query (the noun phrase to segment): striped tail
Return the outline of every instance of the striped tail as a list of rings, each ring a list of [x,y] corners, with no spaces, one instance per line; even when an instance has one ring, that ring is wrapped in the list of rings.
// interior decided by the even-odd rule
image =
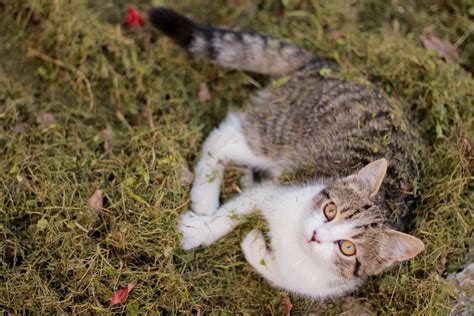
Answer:
[[[201,25],[170,9],[160,7],[149,10],[149,18],[152,24],[176,43],[190,53],[205,59],[212,63],[227,67],[275,76],[288,74],[309,63],[314,57],[311,53],[295,46],[266,36],[249,33],[242,33]]]

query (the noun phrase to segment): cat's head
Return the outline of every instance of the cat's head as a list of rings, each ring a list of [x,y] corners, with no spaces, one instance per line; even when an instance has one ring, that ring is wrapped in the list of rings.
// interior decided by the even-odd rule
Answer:
[[[377,274],[392,264],[412,258],[424,249],[424,245],[422,241],[415,237],[392,229],[383,223],[382,210],[379,205],[374,204],[373,200],[381,185],[387,169],[387,162],[384,158],[369,164],[355,174],[332,182],[314,197],[311,208],[303,220],[303,241],[307,250],[313,254],[315,259],[331,265],[332,270],[338,275],[347,279],[362,278]]]

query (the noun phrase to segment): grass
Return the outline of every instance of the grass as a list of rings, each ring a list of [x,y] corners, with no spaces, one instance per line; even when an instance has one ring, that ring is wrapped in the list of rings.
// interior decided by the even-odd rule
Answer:
[[[282,302],[287,294],[267,285],[246,263],[239,248],[239,241],[251,225],[246,225],[212,246],[187,253],[179,250],[179,236],[175,229],[180,214],[189,207],[188,182],[182,179],[184,165],[194,165],[203,138],[223,117],[230,108],[240,108],[250,93],[266,82],[261,76],[223,69],[191,59],[147,25],[140,29],[127,29],[123,24],[127,1],[24,1],[0,3],[0,183],[0,309],[10,313],[81,313],[90,312],[167,313],[224,311],[257,314],[283,313]],[[427,249],[416,258],[372,280],[352,297],[378,314],[427,315],[445,314],[451,311],[456,295],[445,279],[446,274],[460,270],[472,241],[474,198],[472,169],[473,156],[462,143],[473,143],[474,81],[473,1],[424,1],[392,0],[390,5],[375,0],[353,1],[257,1],[208,1],[168,2],[168,4],[205,22],[282,37],[321,54],[338,60],[346,76],[352,80],[370,81],[398,100],[423,137],[422,179],[418,190],[420,198],[414,233],[425,241]],[[418,34],[429,32],[458,46],[460,60],[448,63],[423,47]],[[346,298],[317,302],[291,297],[294,313],[320,312],[333,315],[345,310]],[[108,302],[112,293],[129,283],[137,285],[125,303],[112,306]],[[97,189],[104,191],[104,209],[92,212],[86,201]],[[200,83],[207,83],[212,93],[211,101],[199,102],[198,94]],[[226,178],[225,193],[228,197],[236,189],[237,177],[231,174]],[[138,1],[137,6],[143,10],[164,1]]]

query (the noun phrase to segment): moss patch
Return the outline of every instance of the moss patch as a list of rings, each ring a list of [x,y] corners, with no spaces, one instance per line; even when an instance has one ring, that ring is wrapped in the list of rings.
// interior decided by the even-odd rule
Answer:
[[[240,108],[250,93],[266,81],[262,77],[220,68],[192,60],[147,25],[141,29],[129,29],[122,25],[128,4],[124,1],[27,1],[0,3],[0,175],[0,309],[13,313],[112,312],[199,312],[219,311],[257,313],[278,313],[286,294],[267,285],[246,263],[239,248],[239,241],[251,225],[245,225],[211,247],[185,253],[179,249],[179,236],[175,229],[180,214],[189,207],[188,185],[183,185],[181,177],[183,164],[194,165],[203,138],[230,108]],[[175,8],[205,22],[282,37],[340,62],[345,75],[352,80],[371,81],[398,100],[423,137],[426,145],[418,191],[421,197],[414,233],[425,241],[427,249],[416,258],[372,280],[353,296],[379,314],[447,314],[456,295],[444,279],[445,273],[461,269],[473,225],[472,155],[465,142],[473,143],[474,82],[471,75],[474,49],[472,38],[474,4],[460,1],[423,1],[416,6],[410,1],[391,1],[391,5],[377,1],[329,1],[325,4],[303,1],[244,1],[169,2]],[[447,63],[423,48],[418,36],[426,31],[457,45],[461,57],[458,63]],[[321,311],[332,315],[341,311],[342,298],[321,303],[292,297],[294,313]],[[113,306],[108,303],[112,293],[129,283],[136,285],[125,303]],[[104,191],[104,208],[96,212],[89,209],[86,201],[97,189]],[[204,82],[208,84],[213,98],[205,103],[198,101],[199,86]],[[227,196],[234,192],[239,177],[231,175],[226,178]],[[138,8],[144,10],[161,1],[138,1]],[[43,118],[50,113],[55,120]]]

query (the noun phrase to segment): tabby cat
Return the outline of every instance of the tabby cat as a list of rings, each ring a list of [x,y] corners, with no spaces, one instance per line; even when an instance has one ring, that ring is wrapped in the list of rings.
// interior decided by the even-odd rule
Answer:
[[[183,214],[178,228],[182,235],[182,247],[187,250],[203,245],[208,246],[243,222],[242,215],[259,210],[268,223],[271,248],[267,246],[261,231],[253,230],[243,240],[241,244],[245,257],[258,273],[273,285],[301,295],[317,298],[341,295],[355,289],[369,277],[398,262],[410,259],[424,249],[423,241],[400,231],[406,229],[413,213],[415,197],[409,190],[417,179],[417,167],[416,134],[395,104],[391,104],[382,95],[363,85],[349,82],[338,78],[338,66],[305,50],[275,39],[257,34],[243,33],[201,25],[168,8],[154,8],[148,13],[152,24],[188,52],[215,64],[272,76],[284,76],[279,85],[273,84],[256,93],[242,111],[231,113],[208,137],[204,143],[201,157],[195,169],[195,178],[191,193],[192,210]],[[238,196],[219,206],[219,196],[224,170],[227,163],[245,166],[250,169],[262,171],[274,178],[302,169],[313,170],[313,180],[299,185],[256,184],[248,187]]]

